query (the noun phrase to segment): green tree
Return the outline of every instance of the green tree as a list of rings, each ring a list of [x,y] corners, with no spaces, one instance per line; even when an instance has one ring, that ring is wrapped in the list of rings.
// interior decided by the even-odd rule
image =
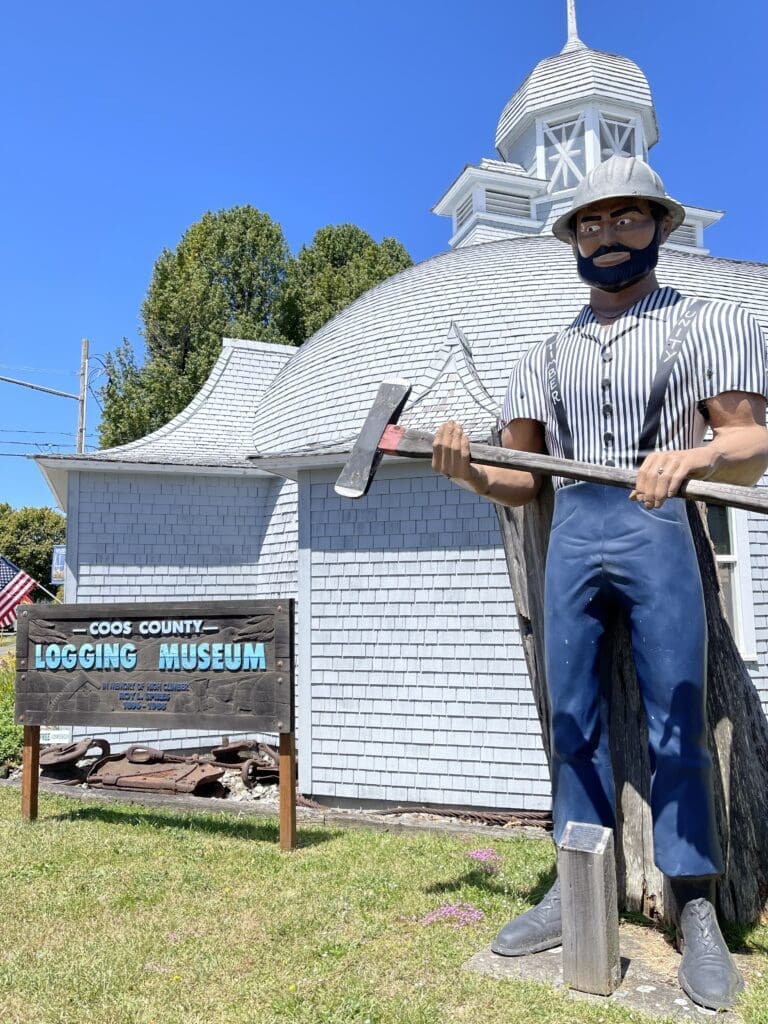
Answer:
[[[158,406],[165,406],[166,396],[162,394],[153,395],[148,382],[152,372],[149,366],[142,368],[137,365],[133,347],[128,339],[124,338],[121,345],[112,353],[108,353],[105,358],[107,381],[101,390],[103,413],[100,425],[100,441],[103,446],[117,445],[150,433],[154,427],[158,414]],[[173,418],[171,413],[166,419]]]
[[[364,291],[413,263],[403,246],[391,237],[377,244],[364,230],[349,224],[320,228],[309,246],[304,246],[295,260],[290,255],[280,227],[269,216],[247,205],[205,215],[187,230],[175,250],[164,250],[157,261],[141,312],[148,360],[141,367],[127,338],[106,360],[108,379],[101,392],[103,408],[99,442],[106,447],[123,444],[147,434],[169,421],[190,402],[207,378],[220,350],[222,336],[249,338],[298,345]]]
[[[46,507],[23,507],[15,510],[3,502],[0,506],[0,553],[47,588],[50,575],[53,546],[64,542],[66,532],[65,517],[53,509]],[[38,591],[33,597],[43,595]]]
[[[240,206],[214,213],[208,212],[187,230],[174,250],[164,250],[158,258],[141,312],[142,330],[148,357],[145,366],[139,367],[131,344],[126,340],[107,358],[108,382],[101,391],[104,405],[99,439],[104,447],[125,443],[150,432],[169,421],[190,402],[207,378],[220,351],[222,336],[289,342],[277,326],[276,316],[285,282],[290,254],[281,229],[269,216],[250,206]]]
[[[324,227],[317,231],[310,245],[304,246],[289,267],[287,284],[279,319],[284,333],[296,344],[300,344],[365,291],[392,275],[413,265],[407,250],[396,239],[388,237],[377,243],[363,229],[351,224]]]
[[[15,701],[15,654],[0,655],[0,777],[5,777],[8,773],[2,771],[4,766],[18,764],[21,759],[23,736],[23,727],[16,724],[14,719]]]

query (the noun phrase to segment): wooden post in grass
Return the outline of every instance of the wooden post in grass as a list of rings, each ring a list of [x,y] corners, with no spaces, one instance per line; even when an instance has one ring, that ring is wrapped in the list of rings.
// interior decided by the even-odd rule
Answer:
[[[613,993],[621,981],[615,860],[612,829],[596,825],[571,822],[567,825],[559,846],[558,869],[561,887],[563,939],[563,979],[566,985],[579,991],[607,996]]]
[[[25,725],[23,731],[22,788],[22,817],[31,821],[36,820],[38,813],[39,772],[40,756],[40,727]]]
[[[281,850],[288,851],[296,848],[296,749],[294,732],[281,733],[279,737],[279,801],[280,843]]]

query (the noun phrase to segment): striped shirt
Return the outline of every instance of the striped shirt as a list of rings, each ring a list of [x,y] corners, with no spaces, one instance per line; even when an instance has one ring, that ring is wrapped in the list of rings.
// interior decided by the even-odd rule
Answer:
[[[667,340],[679,317],[694,301],[665,286],[644,297],[608,327],[599,324],[590,306],[585,306],[573,322],[556,337],[555,358],[562,400],[573,440],[573,459],[627,469],[634,469],[640,435],[656,371]],[[656,448],[667,451],[700,445],[707,425],[698,405],[726,391],[738,391],[767,396],[765,342],[757,320],[737,304],[719,300],[702,303],[684,338],[668,383],[662,409]],[[554,407],[547,384],[547,342],[534,344],[513,367],[502,412],[502,426],[517,418],[536,419],[544,424],[547,450],[554,456],[565,456]],[[556,476],[552,482],[556,489],[572,482]]]

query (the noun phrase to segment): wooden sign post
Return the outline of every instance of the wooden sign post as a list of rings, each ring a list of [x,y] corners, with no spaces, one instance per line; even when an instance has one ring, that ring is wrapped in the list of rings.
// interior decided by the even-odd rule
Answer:
[[[568,822],[559,846],[558,871],[561,887],[563,939],[563,978],[566,985],[580,991],[607,996],[614,992],[621,980],[616,879],[612,829],[590,824]]]
[[[281,601],[25,606],[18,611],[17,644],[16,721],[24,725],[24,754],[22,776],[22,814],[30,821],[37,817],[40,725],[125,726],[133,728],[179,728],[231,732],[280,733],[280,844],[285,851],[296,847],[296,762],[294,724],[294,601]]]
[[[295,733],[280,733],[279,744],[279,810],[280,844],[281,850],[286,851],[294,849],[296,845],[296,756]]]
[[[40,726],[25,726],[23,733],[22,772],[22,816],[27,820],[36,820],[38,812],[39,774],[40,756]]]

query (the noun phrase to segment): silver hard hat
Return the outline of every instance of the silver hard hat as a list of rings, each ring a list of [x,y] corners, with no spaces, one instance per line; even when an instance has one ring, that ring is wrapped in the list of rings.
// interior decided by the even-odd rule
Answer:
[[[639,158],[615,155],[598,165],[580,181],[574,193],[570,210],[555,221],[552,230],[554,235],[563,242],[570,244],[573,236],[572,223],[575,213],[605,198],[637,197],[652,201],[664,207],[672,217],[672,231],[680,226],[685,218],[684,208],[677,202],[667,196],[661,178],[645,161]]]

